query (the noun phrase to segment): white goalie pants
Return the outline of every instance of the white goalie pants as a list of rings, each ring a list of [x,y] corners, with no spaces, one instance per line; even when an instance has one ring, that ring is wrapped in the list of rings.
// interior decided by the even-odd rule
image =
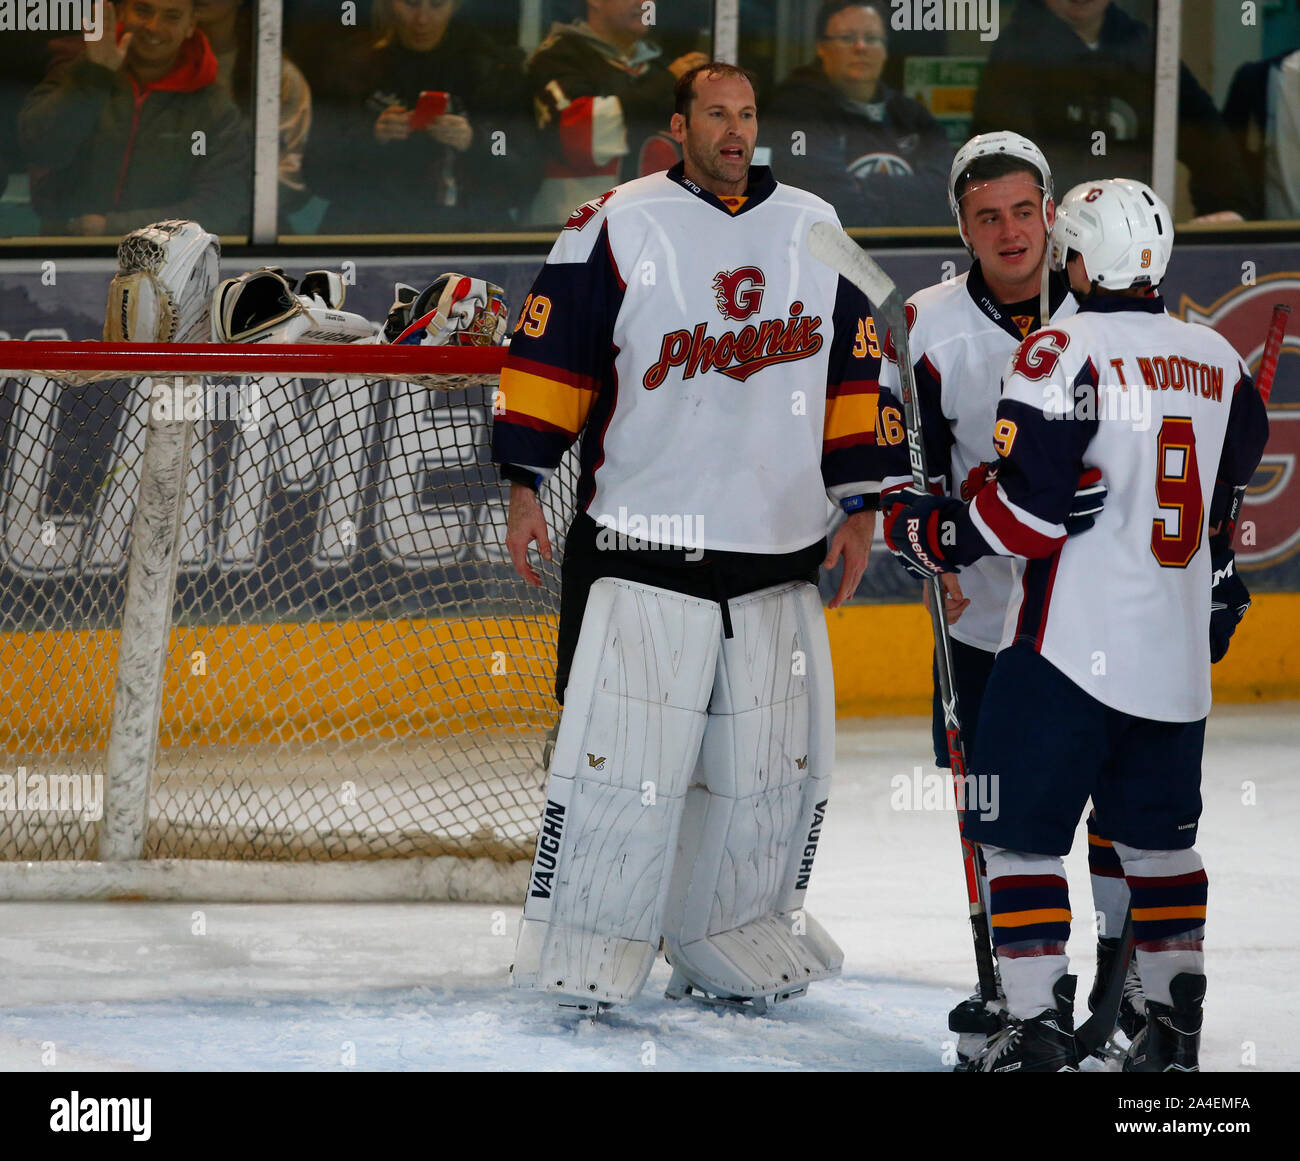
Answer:
[[[802,582],[780,585],[729,601],[734,636],[724,640],[720,610],[716,603],[626,580],[601,578],[591,588],[565,696],[565,706],[550,766],[546,803],[512,973],[514,984],[576,998],[576,1006],[632,1000],[645,982],[662,939],[676,972],[708,995],[740,999],[788,994],[840,970],[841,951],[802,906],[826,809],[834,754],[834,697],[824,617],[815,587]]]

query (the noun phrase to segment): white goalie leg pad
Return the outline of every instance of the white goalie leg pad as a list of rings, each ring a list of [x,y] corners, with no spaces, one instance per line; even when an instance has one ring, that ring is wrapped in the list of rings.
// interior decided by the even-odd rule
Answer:
[[[825,620],[816,588],[802,582],[759,591],[729,603],[735,637],[723,641],[698,770],[687,794],[665,924],[667,951],[676,973],[669,995],[680,995],[683,981],[713,997],[783,999],[801,993],[809,983],[838,973],[844,959],[840,948],[802,906],[827,805],[834,754],[834,689]]]
[[[719,605],[635,582],[604,578],[591,587],[565,697],[565,704],[550,766],[545,809],[531,873],[512,975],[515,985],[579,998],[585,1004],[623,1002],[637,996],[658,952],[663,913],[686,786],[695,767],[705,725],[721,634]]]

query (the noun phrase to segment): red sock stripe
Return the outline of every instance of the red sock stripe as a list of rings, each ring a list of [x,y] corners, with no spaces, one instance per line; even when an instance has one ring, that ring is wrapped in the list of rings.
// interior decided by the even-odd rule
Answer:
[[[1014,875],[997,877],[990,879],[990,888],[994,891],[1006,889],[1025,887],[1058,887],[1065,890],[1068,886],[1066,879],[1059,875]]]
[[[1201,869],[1197,871],[1175,876],[1127,876],[1127,880],[1131,888],[1139,889],[1148,888],[1160,888],[1204,883],[1208,882],[1205,870]]]

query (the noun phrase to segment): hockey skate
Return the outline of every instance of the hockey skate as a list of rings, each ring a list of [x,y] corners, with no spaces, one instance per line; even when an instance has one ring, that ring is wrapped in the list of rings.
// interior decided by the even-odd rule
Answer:
[[[1171,981],[1170,989],[1173,1005],[1166,1005],[1147,999],[1146,1004],[1146,1020],[1129,1049],[1123,1065],[1124,1072],[1199,1072],[1198,1051],[1203,1015],[1202,1007],[1206,986],[1206,976],[1182,972]]]
[[[749,997],[712,994],[675,967],[665,992],[666,998],[676,1001],[686,999],[714,1008],[742,1012],[752,1015],[765,1015],[773,1005],[805,995],[808,989],[807,983],[795,983],[769,993]]]
[[[955,1072],[976,1071],[975,1062],[983,1050],[989,1038],[1004,1026],[1006,1002],[999,971],[995,968],[995,999],[983,1002],[979,988],[975,989],[969,998],[955,1006],[949,1013],[948,1026],[950,1031],[958,1033],[957,1050],[958,1062],[954,1068]]]
[[[1078,1064],[1073,1022],[1073,1008],[1077,978],[1067,974],[1059,979],[1053,989],[1058,1007],[1025,1021],[1008,1015],[1003,1028],[990,1037],[983,1051],[966,1071],[991,1072],[1078,1072]]]
[[[1117,1026],[1127,1039],[1129,1045],[1119,1045],[1112,1031],[1105,1044],[1092,1054],[1095,1058],[1105,1061],[1123,1061],[1128,1046],[1133,1044],[1146,1021],[1143,1011],[1144,1001],[1136,954],[1130,958],[1117,1017]],[[1098,940],[1096,975],[1087,1001],[1090,1012],[1095,1012],[1100,1003],[1121,945],[1120,938]]]

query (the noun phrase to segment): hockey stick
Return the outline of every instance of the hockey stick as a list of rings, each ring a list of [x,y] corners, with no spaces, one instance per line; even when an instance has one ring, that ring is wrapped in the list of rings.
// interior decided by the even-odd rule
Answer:
[[[1270,395],[1291,308],[1289,304],[1274,304],[1256,383],[1256,388],[1263,402],[1267,404]]]
[[[1077,1029],[1075,1035],[1078,1057],[1082,1060],[1094,1054],[1109,1041],[1116,1027],[1129,967],[1134,951],[1131,908],[1126,914],[1119,947],[1111,967],[1111,972],[1096,1009]]]
[[[905,300],[885,271],[846,234],[826,221],[813,224],[807,241],[810,253],[863,292],[886,325],[893,342],[900,376],[913,485],[924,494],[928,489],[928,473],[909,344]],[[966,769],[966,757],[960,731],[960,722],[952,666],[951,641],[944,612],[945,600],[939,576],[932,580],[931,615],[936,651],[940,698],[944,713],[945,731],[956,796],[970,917],[981,1001],[994,1001],[997,990],[988,916],[980,891],[977,848],[961,832],[961,807]],[[989,1027],[952,1029],[958,1031],[992,1030],[997,1020],[990,1014]]]

